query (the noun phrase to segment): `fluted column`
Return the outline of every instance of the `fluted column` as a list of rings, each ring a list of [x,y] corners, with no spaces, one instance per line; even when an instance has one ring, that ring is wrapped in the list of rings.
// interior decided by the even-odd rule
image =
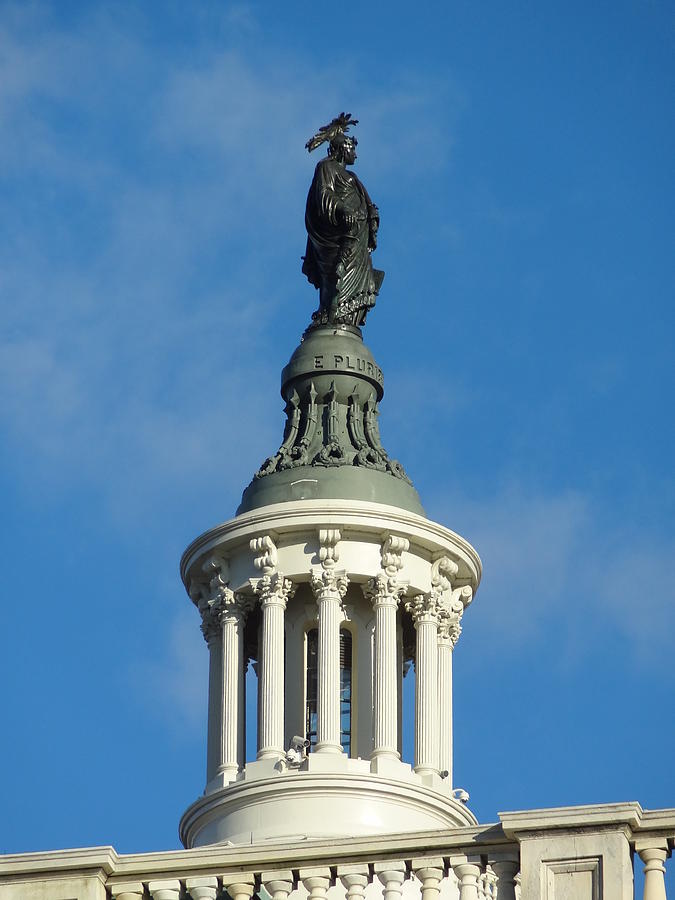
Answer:
[[[462,629],[457,615],[445,614],[441,611],[438,630],[438,693],[439,715],[439,768],[441,772],[447,771],[448,785],[453,786],[453,714],[452,673],[453,651]]]
[[[259,689],[259,729],[257,758],[281,758],[284,754],[284,613],[288,599],[293,590],[292,582],[276,572],[251,582],[259,599],[262,613],[261,644],[259,655],[260,676]]]
[[[452,655],[461,631],[460,621],[466,606],[471,602],[473,594],[471,587],[465,586],[453,589],[453,582],[459,571],[457,563],[447,557],[441,557],[432,564],[431,579],[431,594],[435,601],[439,618],[438,635],[438,694],[439,716],[439,768],[441,772],[447,772],[448,785],[453,786],[453,733],[452,712],[453,708],[452,687]]]
[[[397,746],[398,724],[396,621],[399,594],[396,589],[396,582],[381,575],[369,581],[367,589],[367,596],[372,602],[375,614],[374,641],[374,740],[372,757],[383,756],[399,758]]]
[[[226,783],[232,780],[245,763],[242,752],[245,728],[244,666],[243,638],[245,618],[252,602],[249,598],[229,592],[221,607],[222,643],[222,687],[221,694],[223,729],[222,727],[221,756],[215,780]]]
[[[311,583],[318,605],[318,668],[317,691],[317,737],[316,752],[327,752],[342,753],[340,736],[340,625],[343,619],[342,602],[348,586],[348,578],[344,572],[337,572],[333,569],[325,569],[318,573],[313,573]]]
[[[201,566],[208,579],[208,585],[194,583],[190,592],[202,615],[202,630],[209,649],[209,697],[207,751],[207,792],[223,786],[233,780],[244,763],[243,755],[245,720],[244,690],[243,629],[245,617],[251,605],[250,599],[234,594],[228,586],[228,565],[225,559],[213,555]]]
[[[414,769],[419,775],[438,773],[439,767],[438,665],[438,616],[436,598],[431,595],[418,595],[406,604],[412,615],[416,632],[415,732],[415,761]]]
[[[374,741],[372,758],[381,757],[401,758],[398,749],[398,688],[397,665],[397,610],[399,601],[407,586],[407,582],[399,580],[398,574],[402,566],[402,553],[409,549],[409,540],[389,534],[381,547],[382,571],[369,581],[365,589],[365,595],[372,602],[375,614],[374,641]]]
[[[215,778],[221,758],[220,752],[222,743],[223,719],[223,711],[221,691],[223,673],[222,634],[220,618],[220,609],[208,607],[202,611],[202,620],[201,629],[209,651],[208,715],[207,732],[207,773],[206,778],[207,786]]]
[[[644,879],[643,900],[666,900],[665,877],[665,861],[669,854],[667,841],[656,840],[648,843],[645,839],[636,841],[636,849],[644,865]]]

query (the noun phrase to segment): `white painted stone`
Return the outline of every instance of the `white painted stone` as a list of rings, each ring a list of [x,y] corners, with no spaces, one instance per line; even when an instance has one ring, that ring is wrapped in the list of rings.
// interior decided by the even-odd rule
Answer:
[[[215,900],[218,892],[218,879],[213,876],[201,876],[186,878],[185,886],[190,895],[191,900]]]

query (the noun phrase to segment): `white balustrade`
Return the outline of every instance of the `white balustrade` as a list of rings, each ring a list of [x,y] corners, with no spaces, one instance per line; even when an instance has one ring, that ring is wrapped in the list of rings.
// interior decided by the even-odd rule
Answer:
[[[665,861],[669,854],[668,842],[664,841],[650,841],[646,839],[636,840],[636,849],[644,865],[644,881],[643,900],[667,900],[665,885]]]
[[[189,893],[191,900],[215,900],[218,892],[218,879],[214,876],[201,876],[195,877],[187,878],[185,884],[186,889]]]
[[[421,900],[438,900],[440,893],[440,885],[445,873],[445,865],[443,859],[439,857],[424,857],[413,859],[411,865],[412,870],[421,883]]]
[[[323,867],[311,867],[300,869],[299,876],[302,883],[309,895],[308,900],[325,900],[328,890],[331,885],[331,871],[330,867],[325,866]]]
[[[401,900],[402,894],[402,886],[407,874],[407,868],[404,860],[400,860],[377,863],[374,866],[374,872],[383,886],[383,900]]]
[[[512,856],[498,855],[490,858],[489,863],[497,878],[497,894],[500,900],[516,900],[516,885],[515,881],[519,868],[519,863],[518,859]]]
[[[112,885],[110,889],[110,893],[112,900],[143,900],[144,894],[144,884],[140,881],[135,881],[131,882],[119,882]]]
[[[459,883],[460,895],[459,893],[460,900],[479,900],[478,886],[479,878],[482,874],[480,865],[466,859],[457,861],[452,858],[451,863]]]
[[[261,883],[273,900],[287,900],[294,887],[294,878],[291,870],[272,870],[270,871],[262,872],[260,878]]]
[[[346,900],[364,900],[366,888],[370,881],[369,866],[361,864],[348,864],[337,866],[337,873],[346,891]]]
[[[162,880],[150,881],[148,884],[148,891],[152,900],[180,900],[181,885],[179,879],[171,879],[169,880]]]
[[[255,890],[255,886],[256,880],[254,874],[238,872],[222,876],[222,885],[226,889],[232,900],[250,900]]]

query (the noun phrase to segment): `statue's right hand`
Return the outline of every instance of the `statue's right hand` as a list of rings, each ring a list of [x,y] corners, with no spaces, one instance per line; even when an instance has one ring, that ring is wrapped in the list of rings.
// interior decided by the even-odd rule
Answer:
[[[357,216],[351,212],[344,212],[344,219],[345,223],[349,226],[353,225],[357,220]]]

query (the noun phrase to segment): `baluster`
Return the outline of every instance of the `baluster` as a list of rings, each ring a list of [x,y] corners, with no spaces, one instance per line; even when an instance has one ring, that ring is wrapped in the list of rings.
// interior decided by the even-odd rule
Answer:
[[[664,863],[669,854],[668,845],[665,840],[655,840],[644,839],[636,841],[635,848],[644,864],[644,883],[643,900],[666,900],[666,894],[664,877],[665,873]]]
[[[273,870],[261,873],[261,882],[266,891],[269,893],[273,900],[286,900],[293,889],[294,882],[292,870]]]
[[[299,873],[299,877],[309,894],[309,900],[325,900],[327,892],[331,884],[331,871],[329,867],[315,867],[301,869]]]
[[[364,900],[365,894],[365,890],[369,882],[369,870],[367,865],[361,864],[349,864],[337,866],[337,874],[346,890],[346,900]]]
[[[440,883],[443,878],[445,871],[445,867],[443,859],[439,857],[424,857],[412,859],[411,867],[416,876],[422,882],[421,900],[438,900],[440,892]]]
[[[375,863],[374,867],[374,871],[384,888],[383,900],[399,900],[402,896],[402,885],[407,873],[407,869],[404,861],[400,860],[391,861]]]
[[[111,896],[112,900],[143,900],[144,892],[144,887],[142,882],[120,882],[110,886]]]
[[[496,900],[497,896],[497,877],[491,867],[487,867],[485,874],[485,892],[487,900]]]
[[[489,858],[489,863],[497,878],[497,895],[500,900],[516,900],[516,883],[515,879],[519,869],[519,861],[511,856],[499,856]]]
[[[255,890],[255,876],[251,873],[232,873],[223,876],[222,882],[224,887],[227,891],[233,900],[250,900]]]
[[[450,863],[458,879],[460,887],[460,900],[479,900],[478,883],[481,872],[480,860],[472,861],[476,857],[465,857],[452,857]]]
[[[148,884],[148,890],[152,900],[179,900],[181,887],[179,879],[172,879],[170,880],[164,880],[150,881]]]
[[[215,900],[218,890],[218,879],[214,876],[200,876],[186,879],[185,886],[192,900]]]

